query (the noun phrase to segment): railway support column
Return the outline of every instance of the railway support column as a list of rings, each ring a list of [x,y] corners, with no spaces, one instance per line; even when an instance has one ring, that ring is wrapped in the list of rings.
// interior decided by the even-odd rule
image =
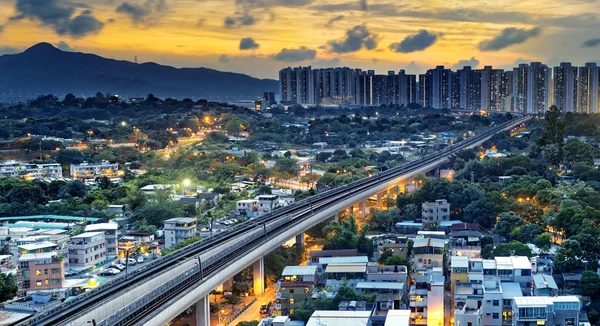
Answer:
[[[232,289],[232,279],[229,279],[223,283],[222,288],[223,292],[230,292]]]
[[[210,325],[210,300],[208,295],[203,297],[198,301],[197,301],[195,309],[196,309],[196,325],[199,326]]]
[[[303,250],[304,244],[304,233],[302,233],[297,235],[295,241],[296,245],[296,249],[299,250]]]
[[[381,209],[382,205],[382,201],[383,197],[387,194],[387,190],[377,194],[377,205],[378,209]]]
[[[260,259],[254,262],[252,266],[253,272],[253,283],[254,293],[255,295],[259,295],[263,294],[264,290],[264,259],[262,256]]]
[[[360,200],[358,204],[358,210],[360,215],[359,216],[363,218],[367,216],[366,211],[366,200]]]

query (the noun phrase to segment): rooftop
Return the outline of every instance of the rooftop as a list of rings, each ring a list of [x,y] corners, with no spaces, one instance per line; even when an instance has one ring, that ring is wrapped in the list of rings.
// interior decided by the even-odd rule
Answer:
[[[477,224],[473,223],[463,223],[459,224],[456,224],[451,227],[452,232],[453,231],[466,230],[481,231],[481,227]]]
[[[327,257],[348,256],[356,256],[357,254],[357,249],[343,249],[339,250],[314,250],[309,252],[309,256],[312,257]]]
[[[389,310],[386,317],[385,324],[384,326],[409,326],[410,318],[410,310]]]
[[[67,229],[71,226],[70,225],[69,223],[47,222],[42,222],[22,221],[18,221],[13,224],[11,224],[5,225],[11,228],[19,228],[40,229]]]
[[[444,239],[428,238],[415,238],[413,246],[414,248],[421,247],[434,247],[443,248],[445,244],[445,243]]]
[[[17,246],[20,248],[28,251],[52,247],[56,247],[58,246],[56,243],[48,241],[42,241],[44,242],[39,242],[23,245]]]
[[[331,326],[365,326],[368,322],[372,311],[350,311],[328,310],[326,311],[322,310],[318,310],[313,313],[306,326],[320,326],[324,325]]]
[[[317,266],[286,266],[282,273],[282,276],[286,276],[305,275],[316,275],[317,271]]]
[[[72,237],[72,239],[81,238],[87,238],[99,235],[103,235],[105,233],[101,232],[85,232],[83,233]]]
[[[46,252],[42,253],[37,253],[23,254],[19,257],[18,262],[25,261],[32,261],[40,259],[49,259],[58,255],[57,252]]]
[[[191,223],[196,222],[196,220],[195,218],[187,217],[180,217],[178,218],[172,218],[164,221],[164,223]]]
[[[469,258],[465,256],[452,256],[451,259],[451,268],[468,268],[469,262]]]
[[[118,224],[116,223],[100,223],[96,224],[86,225],[85,230],[86,232],[90,231],[105,230],[117,230],[118,228]]]
[[[531,296],[527,297],[517,297],[513,298],[515,305],[520,308],[529,307],[537,307],[553,305],[556,302],[567,302],[580,303],[580,300],[575,296],[558,296],[554,297],[536,296]]]
[[[535,288],[540,289],[546,288],[553,289],[558,289],[557,285],[554,279],[551,275],[539,274],[537,274],[532,277],[535,287]]]
[[[0,221],[28,220],[52,220],[73,221],[80,221],[97,222],[100,218],[84,217],[73,216],[59,215],[34,215],[30,216],[24,216],[4,217],[0,218]]]
[[[397,290],[403,290],[405,286],[405,284],[401,282],[360,282],[356,285],[356,289],[376,289]]]
[[[319,258],[319,264],[335,264],[356,263],[368,263],[368,257],[366,256],[345,256],[343,257],[323,257]]]
[[[523,294],[519,283],[509,282],[503,282],[502,284],[501,282],[502,291],[502,295],[503,299],[511,299],[517,297],[521,297]]]
[[[349,263],[347,264],[329,264],[326,269],[326,273],[365,273],[366,271],[366,263],[355,263],[351,264]]]

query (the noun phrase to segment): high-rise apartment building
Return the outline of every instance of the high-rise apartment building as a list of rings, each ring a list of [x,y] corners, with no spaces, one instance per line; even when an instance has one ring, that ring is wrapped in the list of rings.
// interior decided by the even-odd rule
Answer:
[[[577,77],[575,89],[574,89],[576,105],[575,111],[582,113],[598,113],[598,93],[599,73],[599,69],[596,63],[586,63],[585,66],[577,68]]]
[[[545,113],[549,106],[550,102],[550,98],[549,94],[551,87],[551,70],[545,65],[539,62],[532,62],[527,69],[527,97],[526,106],[523,112],[532,114]]]
[[[554,67],[553,88],[554,99],[553,104],[560,108],[565,112],[575,112],[576,100],[575,82],[577,73],[575,68],[568,62],[563,62],[558,66]]]

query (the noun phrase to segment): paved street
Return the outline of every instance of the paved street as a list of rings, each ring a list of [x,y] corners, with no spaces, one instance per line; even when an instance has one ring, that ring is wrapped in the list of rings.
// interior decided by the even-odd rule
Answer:
[[[254,320],[259,321],[262,319],[260,315],[260,307],[265,304],[266,304],[275,300],[275,285],[270,288],[266,289],[262,296],[260,296],[256,302],[241,315],[230,324],[233,325],[237,325],[237,323],[244,321],[252,321]],[[217,325],[213,323],[213,319],[211,319],[211,325]]]

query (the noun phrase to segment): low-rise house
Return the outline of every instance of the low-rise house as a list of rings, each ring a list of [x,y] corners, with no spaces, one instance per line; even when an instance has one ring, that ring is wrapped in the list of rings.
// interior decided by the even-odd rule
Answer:
[[[276,299],[275,309],[279,310],[284,315],[294,315],[296,306],[297,308],[303,301],[311,298],[318,282],[317,267],[315,266],[287,266],[282,273],[281,279],[277,282]]]
[[[174,246],[195,236],[196,236],[196,228],[197,226],[195,218],[190,218],[182,217],[180,218],[175,218],[169,219],[164,221],[165,248],[170,248]]]
[[[71,177],[75,180],[94,179],[98,177],[106,177],[111,178],[116,177],[120,175],[117,163],[112,163],[105,161],[98,163],[89,163],[85,162],[80,164],[70,164],[70,173]]]
[[[116,258],[119,254],[118,249],[118,223],[98,223],[94,224],[86,225],[85,230],[87,232],[103,232],[105,235],[106,251],[106,255],[108,259]]]
[[[532,276],[532,296],[558,296],[558,287],[554,279],[551,275],[541,274],[537,274]]]
[[[106,260],[106,241],[104,232],[86,232],[72,237],[72,241],[69,245],[69,260],[70,268],[76,271],[83,271],[92,269],[103,264]]]
[[[63,262],[64,256],[59,254],[54,250],[49,252],[35,253],[26,253],[21,255],[18,260],[19,262],[18,266],[19,268],[17,280],[19,284],[19,292],[22,296],[28,291],[35,290],[39,290],[55,288],[61,288],[64,280],[64,266]]]

